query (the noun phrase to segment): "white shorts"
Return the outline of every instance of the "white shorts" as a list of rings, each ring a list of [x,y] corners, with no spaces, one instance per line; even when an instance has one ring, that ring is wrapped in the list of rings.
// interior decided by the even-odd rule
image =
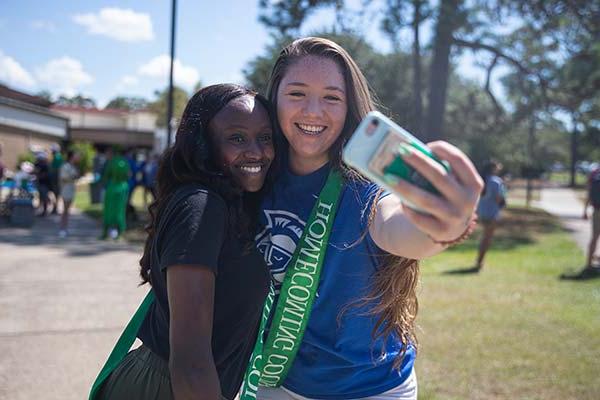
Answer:
[[[355,399],[358,400],[417,400],[417,392],[418,387],[416,374],[414,368],[413,369],[410,375],[402,384],[378,395]],[[257,400],[314,400],[297,394],[283,387],[275,388],[259,387],[257,395]]]

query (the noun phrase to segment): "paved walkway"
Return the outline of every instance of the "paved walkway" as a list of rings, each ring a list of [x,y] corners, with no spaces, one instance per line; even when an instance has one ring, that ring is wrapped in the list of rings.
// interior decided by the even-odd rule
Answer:
[[[80,400],[86,398],[92,382],[125,324],[143,297],[147,288],[138,288],[137,263],[142,249],[123,243],[99,241],[100,230],[95,221],[78,213],[71,220],[72,234],[65,240],[58,237],[58,216],[37,218],[33,229],[19,229],[8,226],[4,220],[0,224],[0,399],[23,400],[38,399],[55,400]]]
[[[582,250],[586,254],[591,234],[591,221],[582,219],[583,211],[583,205],[580,199],[576,195],[574,191],[568,188],[545,188],[541,190],[541,199],[533,205],[559,217],[565,227],[570,231],[574,240]],[[587,215],[591,215],[590,211]]]

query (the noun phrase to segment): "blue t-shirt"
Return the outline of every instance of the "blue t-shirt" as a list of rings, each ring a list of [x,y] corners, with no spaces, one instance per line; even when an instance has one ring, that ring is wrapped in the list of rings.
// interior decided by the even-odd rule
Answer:
[[[346,399],[364,397],[380,394],[402,384],[412,371],[416,353],[412,345],[407,351],[399,370],[393,369],[394,358],[399,354],[403,344],[396,338],[390,338],[385,345],[382,339],[372,342],[372,332],[376,319],[376,315],[365,315],[366,309],[351,304],[367,295],[374,274],[380,266],[383,252],[373,241],[368,232],[367,220],[370,207],[379,187],[372,183],[351,181],[345,184],[341,196],[321,274],[319,286],[305,334],[297,355],[284,383],[284,387],[305,397],[327,399]],[[314,204],[326,180],[329,170],[327,165],[307,176],[296,176],[286,169],[263,203],[261,221],[265,227],[257,237],[257,247],[263,255],[277,283],[276,288],[278,293],[286,269]],[[344,306],[351,306],[342,313]]]
[[[505,188],[502,179],[493,175],[486,178],[486,185],[485,194],[480,199],[477,211],[479,218],[486,220],[492,220],[500,218],[500,212],[501,208],[497,200],[498,196],[505,197]]]

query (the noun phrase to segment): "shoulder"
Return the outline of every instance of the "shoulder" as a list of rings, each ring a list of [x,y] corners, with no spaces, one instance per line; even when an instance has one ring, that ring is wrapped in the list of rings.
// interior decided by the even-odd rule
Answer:
[[[489,177],[489,183],[499,187],[503,185],[503,179],[498,176],[494,176],[496,175]]]
[[[184,206],[193,210],[200,210],[209,209],[214,212],[219,212],[226,213],[227,208],[225,200],[213,190],[201,184],[188,184],[177,189],[172,200],[176,202],[176,205]]]
[[[357,195],[361,202],[367,202],[373,199],[382,189],[379,185],[366,179],[361,179],[351,178],[345,180],[344,185],[344,189],[348,191]]]

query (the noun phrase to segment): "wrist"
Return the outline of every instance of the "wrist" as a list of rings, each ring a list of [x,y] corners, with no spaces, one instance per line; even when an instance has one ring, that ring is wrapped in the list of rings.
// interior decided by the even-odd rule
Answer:
[[[454,239],[450,240],[438,240],[428,234],[429,239],[434,243],[441,246],[448,247],[461,243],[471,236],[477,225],[478,218],[476,213],[473,213],[469,219],[465,229],[459,236]]]

